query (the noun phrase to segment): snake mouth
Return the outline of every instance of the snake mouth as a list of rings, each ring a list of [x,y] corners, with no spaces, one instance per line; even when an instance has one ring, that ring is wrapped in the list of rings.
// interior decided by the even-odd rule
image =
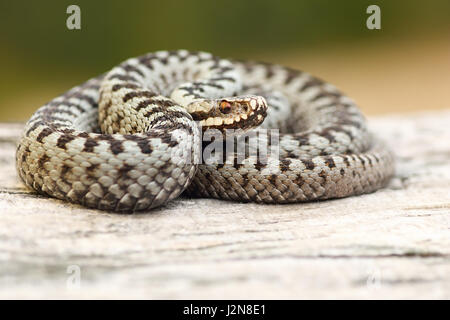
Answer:
[[[215,107],[211,109],[207,116],[202,119],[197,119],[204,132],[206,129],[217,129],[222,131],[228,129],[236,129],[247,130],[258,126],[263,122],[267,112],[267,104],[264,98],[259,96],[246,96],[242,97],[236,97],[217,100]]]

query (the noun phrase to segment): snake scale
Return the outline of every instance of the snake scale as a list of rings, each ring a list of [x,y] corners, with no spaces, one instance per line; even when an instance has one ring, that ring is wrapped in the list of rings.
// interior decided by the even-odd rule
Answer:
[[[178,196],[183,192],[191,197],[209,197],[246,202],[271,203],[290,203],[337,198],[372,192],[386,185],[394,171],[394,158],[392,152],[368,131],[364,117],[354,102],[331,85],[304,72],[273,64],[222,59],[209,53],[179,50],[155,52],[126,60],[108,72],[71,89],[38,109],[27,123],[17,149],[16,162],[18,174],[25,184],[39,193],[88,207],[111,211],[132,212],[157,207]],[[224,133],[224,139],[215,141],[223,145],[228,138],[234,139],[232,145],[244,144],[244,152],[217,153],[219,161],[205,161],[203,154],[209,147],[201,135],[211,129]],[[249,144],[249,139],[239,139],[239,134],[226,134],[231,131],[269,133],[259,138],[271,150],[277,149],[277,155],[252,153],[245,146]]]

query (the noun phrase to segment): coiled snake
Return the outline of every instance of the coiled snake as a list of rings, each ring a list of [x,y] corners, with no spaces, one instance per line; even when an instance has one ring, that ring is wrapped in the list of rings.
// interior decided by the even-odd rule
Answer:
[[[353,101],[339,92],[335,87],[303,72],[272,64],[224,60],[206,52],[172,51],[161,51],[126,60],[106,74],[94,78],[54,99],[36,111],[27,123],[16,153],[17,172],[25,184],[40,193],[93,208],[117,211],[136,211],[157,207],[176,197],[185,190],[187,195],[264,203],[290,203],[343,197],[371,192],[385,185],[394,172],[393,154],[369,133],[363,116]],[[221,145],[230,137],[236,146],[240,140],[248,147],[249,139],[240,139],[238,134],[226,134],[233,129],[247,130],[262,124],[259,128],[250,132],[262,133],[265,129],[280,128],[281,134],[269,129],[265,138],[259,138],[272,152],[275,148],[278,155],[251,153],[248,148],[241,152],[227,152],[216,158],[223,161],[207,162],[202,154],[208,147],[204,140],[202,150],[201,133],[213,128],[225,133]]]

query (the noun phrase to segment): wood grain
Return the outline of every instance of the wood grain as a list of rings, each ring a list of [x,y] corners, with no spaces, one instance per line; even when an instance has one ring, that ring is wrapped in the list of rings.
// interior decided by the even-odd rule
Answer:
[[[395,149],[398,158],[396,175],[387,188],[372,194],[331,201],[291,205],[264,205],[235,203],[216,200],[180,198],[159,209],[147,213],[124,215],[90,210],[38,195],[26,189],[17,177],[14,164],[16,142],[22,130],[23,124],[0,124],[0,298],[124,298],[213,299],[245,298],[254,299],[344,298],[450,298],[450,110],[402,115],[369,118],[370,126]],[[81,269],[80,287],[67,286],[67,267],[77,265]]]

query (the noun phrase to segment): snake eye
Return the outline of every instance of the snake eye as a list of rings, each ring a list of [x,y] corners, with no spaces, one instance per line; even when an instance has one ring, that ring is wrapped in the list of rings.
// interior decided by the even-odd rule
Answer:
[[[222,101],[220,104],[220,110],[223,114],[227,114],[231,112],[231,105],[230,103],[226,101]]]

